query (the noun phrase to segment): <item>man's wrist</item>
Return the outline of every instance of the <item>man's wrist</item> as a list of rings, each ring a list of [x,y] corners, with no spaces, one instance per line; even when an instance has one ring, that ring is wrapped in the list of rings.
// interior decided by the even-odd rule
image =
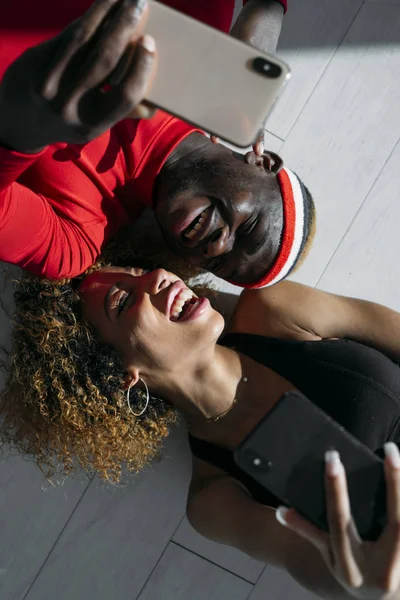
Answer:
[[[275,53],[281,30],[284,13],[284,8],[282,4],[276,0],[249,0],[244,6],[231,30],[231,35],[265,52]]]

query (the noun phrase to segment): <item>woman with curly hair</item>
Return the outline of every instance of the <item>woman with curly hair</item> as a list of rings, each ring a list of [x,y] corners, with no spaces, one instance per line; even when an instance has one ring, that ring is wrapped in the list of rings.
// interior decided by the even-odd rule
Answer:
[[[257,558],[287,569],[301,584],[325,598],[369,598],[398,600],[400,591],[400,456],[395,442],[400,442],[400,345],[400,315],[384,307],[359,300],[335,296],[287,281],[270,288],[243,292],[227,332],[221,339],[225,321],[202,293],[195,294],[178,276],[159,268],[148,271],[138,268],[97,265],[78,282],[25,279],[17,285],[14,342],[7,386],[1,397],[2,439],[33,455],[50,476],[54,458],[69,472],[81,466],[117,482],[123,469],[138,470],[159,454],[163,440],[181,413],[188,422],[193,460],[193,473],[187,508],[189,520],[198,531],[209,538],[238,548]],[[384,451],[388,499],[388,526],[377,542],[362,542],[352,526],[344,470],[337,453],[327,453],[326,488],[330,519],[330,533],[321,532],[294,511],[280,508],[277,498],[261,489],[233,464],[232,451],[277,402],[283,393],[297,388],[374,451]]]
[[[123,364],[117,351],[110,345],[102,343],[88,322],[81,318],[81,300],[77,290],[82,278],[55,280],[43,279],[24,273],[14,283],[13,350],[0,364],[8,376],[5,389],[0,395],[0,439],[15,447],[21,454],[33,456],[46,477],[50,479],[62,469],[66,475],[82,468],[89,472],[97,472],[103,479],[116,483],[120,480],[123,469],[136,472],[157,455],[164,439],[177,421],[177,413],[169,403],[154,398],[144,421],[134,421],[126,406],[126,391],[123,387]],[[168,261],[184,279],[194,278],[200,272],[167,252],[160,239],[151,234],[131,236],[127,230],[109,245],[103,256],[86,274],[97,271],[112,262],[120,266],[135,261],[143,267],[153,268],[161,263],[163,255],[168,254]],[[199,291],[212,295],[211,289],[197,285]]]

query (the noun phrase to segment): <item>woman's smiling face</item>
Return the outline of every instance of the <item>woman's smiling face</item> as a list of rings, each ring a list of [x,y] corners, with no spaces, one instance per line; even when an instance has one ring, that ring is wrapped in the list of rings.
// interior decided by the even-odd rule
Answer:
[[[138,368],[157,368],[172,372],[211,344],[215,344],[223,329],[224,323],[223,317],[212,308],[208,299],[197,297],[177,276],[162,269],[158,269],[148,272],[134,268],[107,267],[88,275],[80,285],[79,292],[82,302],[82,316],[92,326],[103,341],[114,346],[121,355],[126,368],[134,365]]]

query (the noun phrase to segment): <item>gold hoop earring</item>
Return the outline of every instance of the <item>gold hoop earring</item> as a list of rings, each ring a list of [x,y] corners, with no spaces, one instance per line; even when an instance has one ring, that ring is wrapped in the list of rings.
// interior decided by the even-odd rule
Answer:
[[[130,411],[134,416],[138,417],[142,416],[147,409],[149,402],[150,397],[149,394],[149,390],[147,385],[143,379],[139,377],[140,381],[141,380],[145,387],[146,391],[146,401],[145,405],[143,409],[140,413],[135,413],[132,409],[130,402],[130,391],[131,389],[136,383],[131,382],[128,388],[127,395],[127,404]]]

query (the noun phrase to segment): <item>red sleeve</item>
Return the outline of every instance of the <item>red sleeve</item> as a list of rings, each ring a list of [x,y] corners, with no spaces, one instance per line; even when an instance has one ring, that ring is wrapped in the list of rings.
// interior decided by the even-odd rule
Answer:
[[[287,0],[275,0],[278,2],[282,5],[284,9],[284,13],[286,13],[288,9],[287,2]],[[243,4],[245,4],[250,0],[243,0]]]
[[[93,242],[77,224],[57,214],[46,197],[35,193],[16,181],[42,154],[26,155],[0,147],[0,260],[18,265],[37,275],[44,275],[51,278],[71,277],[79,274],[92,264],[98,255],[98,250]]]

